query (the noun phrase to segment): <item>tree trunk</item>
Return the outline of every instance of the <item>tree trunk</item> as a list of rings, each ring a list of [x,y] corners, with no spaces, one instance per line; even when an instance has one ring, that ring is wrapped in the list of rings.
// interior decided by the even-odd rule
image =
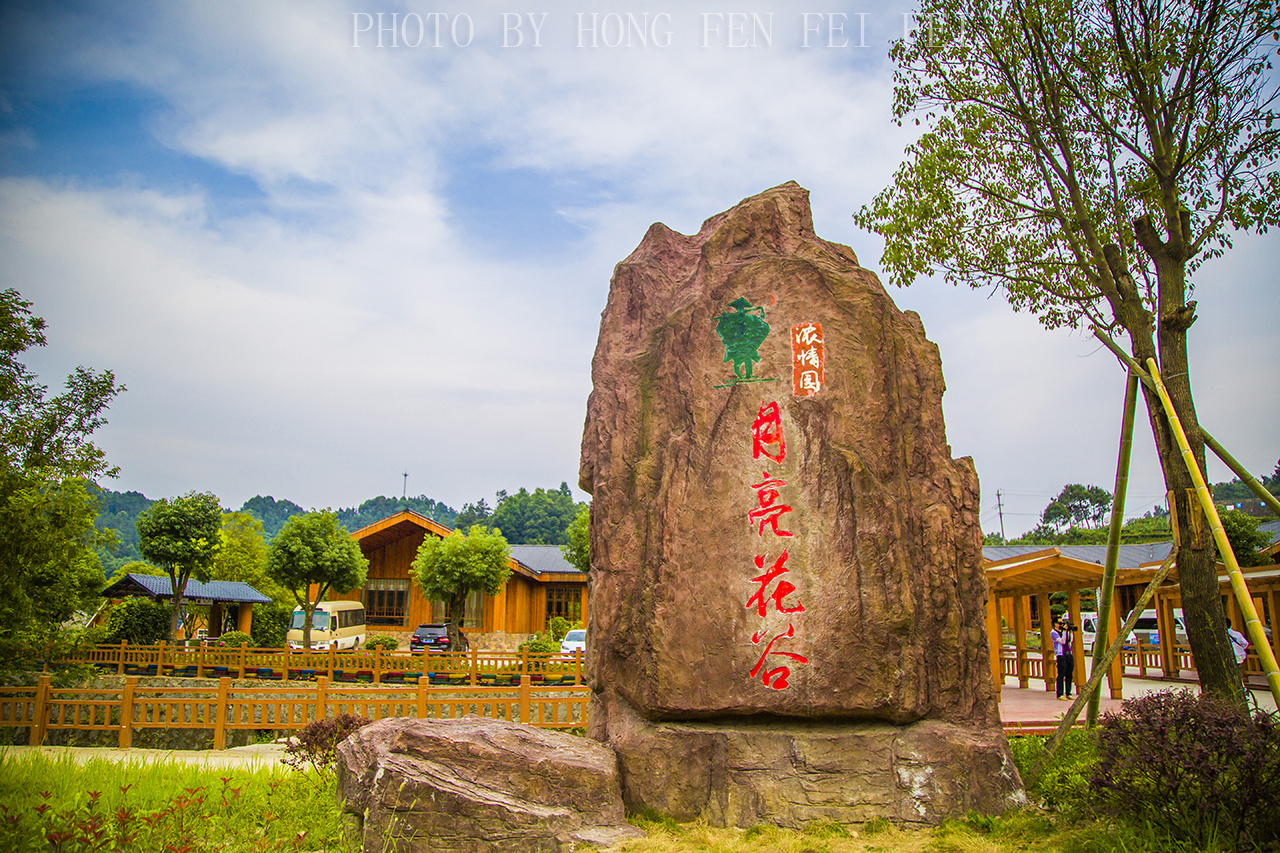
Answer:
[[[172,604],[170,624],[170,641],[177,644],[181,609],[184,598],[186,582],[186,578],[170,574],[171,588],[173,592],[171,600]]]
[[[314,614],[318,601],[314,603],[308,601],[303,604],[304,619],[303,622],[303,636],[302,641],[303,649],[307,651],[311,651],[311,631]]]
[[[1245,700],[1243,685],[1228,643],[1216,567],[1216,547],[1194,491],[1194,485],[1157,394],[1144,387],[1150,423],[1170,500],[1171,523],[1176,529],[1177,569],[1187,633],[1202,691],[1242,705]],[[1185,303],[1185,261],[1176,256],[1176,247],[1162,243],[1150,228],[1149,222],[1134,223],[1137,235],[1148,255],[1155,261],[1159,295],[1157,338],[1159,349],[1158,363],[1169,396],[1201,474],[1205,472],[1204,442],[1198,424],[1190,382],[1186,331],[1194,321],[1194,303]],[[1144,329],[1129,329],[1135,359],[1145,368],[1147,358],[1156,356],[1149,325]]]
[[[457,631],[457,647],[453,650],[463,652],[469,651],[469,642],[463,630],[463,625],[465,620],[466,594],[458,595],[452,597],[450,608],[450,617]]]

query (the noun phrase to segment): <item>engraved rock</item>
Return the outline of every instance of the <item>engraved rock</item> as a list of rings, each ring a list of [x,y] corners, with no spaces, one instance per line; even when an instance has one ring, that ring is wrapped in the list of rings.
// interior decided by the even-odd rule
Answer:
[[[627,804],[742,825],[758,820],[795,823],[814,801],[804,755],[821,753],[843,726],[850,742],[877,742],[875,750],[837,749],[852,785],[878,789],[886,816],[929,822],[971,808],[996,811],[1021,800],[1021,787],[1000,728],[987,657],[978,482],[971,459],[951,459],[943,421],[941,360],[916,313],[902,312],[850,249],[815,236],[806,190],[791,182],[748,199],[684,237],[657,223],[615,271],[601,325],[582,447],[580,487],[591,494],[592,595],[587,674],[595,692],[591,735],[618,748]],[[732,771],[752,749],[774,756],[772,773]],[[854,821],[867,810],[847,797],[832,808]],[[996,768],[965,792],[970,766]],[[689,789],[674,802],[662,787]]]

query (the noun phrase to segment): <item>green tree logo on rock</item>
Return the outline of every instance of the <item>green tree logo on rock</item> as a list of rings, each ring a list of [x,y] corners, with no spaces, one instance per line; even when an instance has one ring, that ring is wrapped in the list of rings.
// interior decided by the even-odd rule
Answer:
[[[728,306],[736,310],[723,313],[717,317],[716,331],[725,348],[724,362],[733,362],[735,382],[752,381],[754,363],[761,360],[758,349],[769,334],[770,327],[764,318],[764,307],[754,306],[744,297],[739,297]]]

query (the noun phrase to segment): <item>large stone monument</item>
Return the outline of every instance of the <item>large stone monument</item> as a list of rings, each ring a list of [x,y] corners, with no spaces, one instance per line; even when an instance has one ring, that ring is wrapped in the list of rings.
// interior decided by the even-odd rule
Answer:
[[[898,310],[873,273],[861,268],[853,251],[815,236],[806,190],[790,182],[742,202],[687,237],[655,223],[637,249],[616,268],[601,325],[582,447],[580,487],[593,495],[588,676],[595,695],[590,734],[617,750],[627,806],[726,825],[795,824],[818,818],[855,822],[877,816],[928,823],[973,809],[995,813],[1025,801],[998,717],[988,663],[977,477],[971,459],[952,459],[943,428],[941,360],[916,314]]]

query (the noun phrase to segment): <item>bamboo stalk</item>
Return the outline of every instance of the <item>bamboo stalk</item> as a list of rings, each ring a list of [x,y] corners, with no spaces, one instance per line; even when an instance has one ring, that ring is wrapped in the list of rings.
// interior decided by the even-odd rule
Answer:
[[[1232,588],[1245,619],[1246,634],[1257,649],[1272,695],[1280,705],[1280,667],[1269,643],[1236,558],[1227,538],[1219,515],[1203,476],[1195,460],[1175,410],[1162,381],[1154,359],[1148,359],[1148,368],[1171,428],[1182,454],[1183,460],[1195,484],[1197,497],[1210,521],[1212,534],[1227,568]]]
[[[1078,717],[1088,696],[1097,690],[1103,676],[1113,660],[1123,649],[1124,639],[1135,626],[1143,610],[1172,568],[1176,559],[1176,550],[1172,548],[1151,580],[1113,641],[1104,654],[1100,666],[1096,663],[1089,680],[1068,709],[1058,727],[1047,743],[1044,753],[1028,772],[1029,779],[1024,779],[1024,784],[1033,784],[1043,771],[1043,766],[1056,750]]]
[[[1276,515],[1280,517],[1280,501],[1267,490],[1259,481],[1246,471],[1242,465],[1220,444],[1202,429],[1202,433],[1206,443],[1214,452]]]
[[[1104,650],[1097,637],[1104,636],[1109,625],[1118,563],[1118,552],[1123,524],[1124,509],[1130,463],[1138,384],[1139,380],[1136,374],[1130,369],[1127,379],[1114,493],[1106,555],[1098,608],[1096,631],[1093,649],[1093,672],[1099,672]],[[1088,709],[1086,717],[1086,724],[1090,729],[1096,725],[1100,706],[1100,681],[1099,687],[1088,694]]]

